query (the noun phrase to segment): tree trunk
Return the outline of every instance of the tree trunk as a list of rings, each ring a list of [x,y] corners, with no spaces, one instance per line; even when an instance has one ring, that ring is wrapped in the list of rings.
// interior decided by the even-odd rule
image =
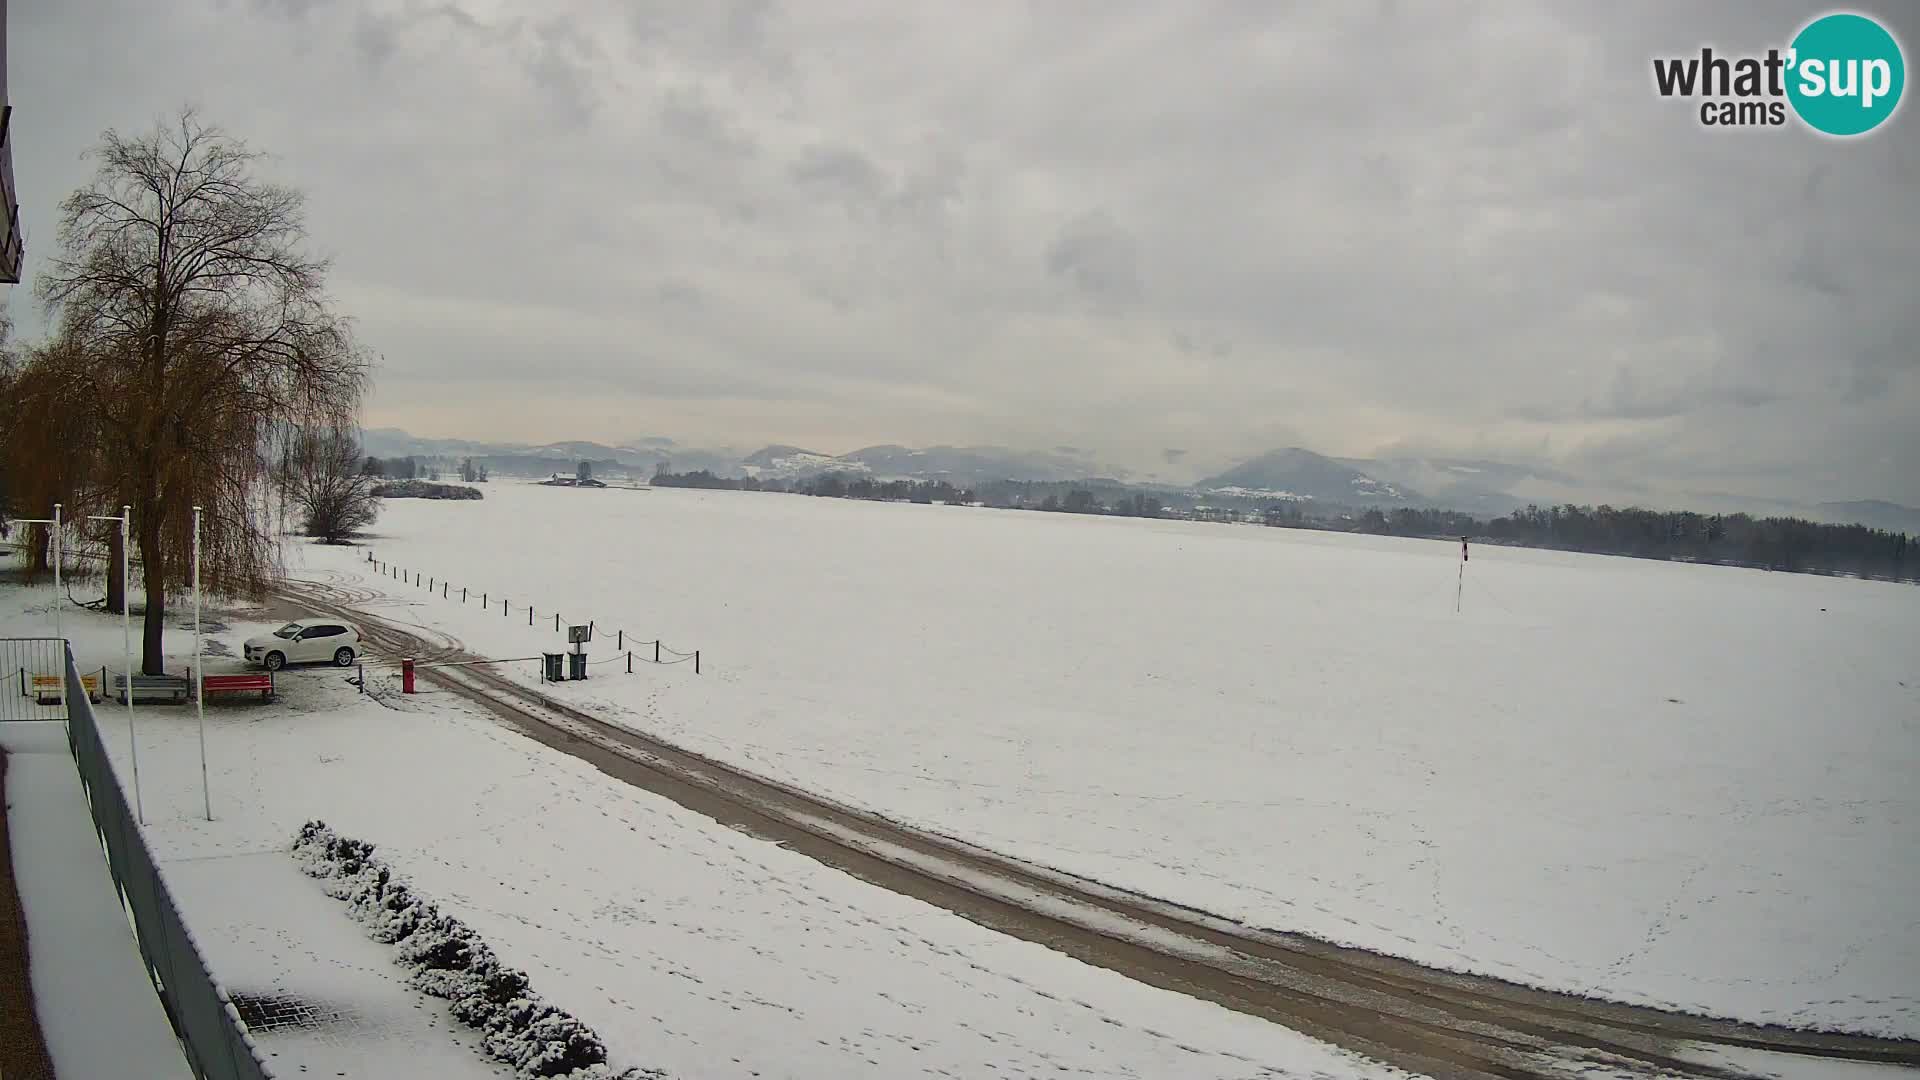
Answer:
[[[143,565],[143,582],[146,592],[143,621],[142,672],[151,675],[165,675],[165,662],[163,636],[166,601],[166,586],[163,557],[160,548],[161,521],[157,513],[151,511],[142,519],[138,532],[138,544]]]
[[[126,598],[126,581],[122,571],[122,536],[118,525],[112,527],[109,542],[106,611],[117,614],[125,610]]]
[[[37,581],[40,576],[50,572],[51,568],[50,556],[52,543],[51,528],[46,525],[33,525],[29,527],[28,544],[32,552],[32,561],[28,575],[28,581]]]

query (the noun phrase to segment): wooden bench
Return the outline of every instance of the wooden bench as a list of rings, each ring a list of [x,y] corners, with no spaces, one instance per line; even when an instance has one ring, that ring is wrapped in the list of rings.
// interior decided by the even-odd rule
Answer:
[[[254,673],[212,674],[201,676],[202,695],[226,693],[257,692],[262,695],[262,700],[271,701],[275,695],[274,677],[271,672]]]
[[[132,680],[132,692],[135,702],[143,701],[182,704],[189,697],[190,685],[187,679],[179,676],[135,674]],[[127,678],[123,675],[114,675],[113,686],[116,699],[124,704],[127,700]]]
[[[59,676],[49,675],[36,675],[31,678],[32,694],[37,704],[44,705],[59,704],[63,699],[65,679]],[[96,703],[101,701],[99,676],[95,674],[81,675],[81,682],[89,700]]]

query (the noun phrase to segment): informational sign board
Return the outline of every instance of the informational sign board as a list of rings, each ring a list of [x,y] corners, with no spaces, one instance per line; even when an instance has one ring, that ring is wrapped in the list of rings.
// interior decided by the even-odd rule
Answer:
[[[570,644],[588,643],[591,639],[591,625],[569,625],[567,639]]]

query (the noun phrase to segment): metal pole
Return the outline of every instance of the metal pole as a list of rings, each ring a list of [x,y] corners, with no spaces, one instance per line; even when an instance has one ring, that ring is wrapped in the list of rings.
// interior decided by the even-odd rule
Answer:
[[[123,504],[122,514],[117,517],[90,515],[90,519],[118,521],[122,535],[123,629],[124,661],[126,665],[123,688],[126,703],[137,819],[144,826],[144,813],[139,778],[137,750],[137,737],[134,724],[134,679],[132,664],[129,593],[130,589],[130,529],[131,507]]]
[[[206,752],[204,717],[204,686],[202,635],[201,547],[200,532],[202,508],[196,505],[193,509],[193,571],[195,656],[193,674],[195,682],[194,693],[199,734],[200,763],[202,767],[203,793],[206,820],[211,821],[210,790]]]
[[[132,768],[136,798],[137,821],[144,826],[144,812],[140,786],[137,756],[137,740],[134,723],[134,685],[132,667],[130,616],[130,525],[131,505],[123,504],[121,519],[122,545],[123,612],[123,642],[127,671],[126,698]]]
[[[140,789],[137,754],[137,738],[134,725],[134,688],[131,655],[130,604],[127,596],[130,586],[130,506],[123,504],[121,516],[88,515],[90,520],[114,521],[119,523],[122,536],[123,628],[123,646],[126,669],[123,687],[126,702],[137,818],[144,825],[143,803]],[[103,666],[103,690],[105,682]]]
[[[61,606],[59,601],[63,595],[62,574],[63,549],[61,539],[62,504],[55,502],[53,516],[53,536],[52,540],[54,571],[54,580],[56,592],[55,612],[56,638],[64,638],[61,629]],[[64,707],[65,680],[64,673],[61,682],[61,702]]]

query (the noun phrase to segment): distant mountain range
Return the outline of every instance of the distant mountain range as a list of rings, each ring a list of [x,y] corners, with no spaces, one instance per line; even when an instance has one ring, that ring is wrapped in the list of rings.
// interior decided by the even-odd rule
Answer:
[[[497,476],[546,476],[555,472],[570,473],[579,461],[590,461],[596,474],[645,479],[661,468],[680,473],[705,470],[722,477],[797,480],[837,471],[868,475],[877,479],[944,480],[964,489],[1002,480],[1053,483],[1078,480],[1128,481],[1129,470],[1099,463],[1068,447],[1036,452],[996,446],[914,448],[882,444],[835,456],[791,445],[769,445],[745,454],[732,448],[692,448],[662,436],[642,436],[614,445],[572,440],[538,445],[417,437],[396,428],[364,430],[365,453],[381,457],[414,456],[453,468],[469,456]],[[1610,501],[1578,478],[1550,468],[1476,459],[1394,457],[1377,459],[1333,458],[1297,447],[1267,452],[1191,484],[1155,484],[1155,488],[1189,490],[1204,495],[1301,502],[1333,507],[1438,507],[1494,517],[1528,505]],[[1877,499],[1812,503],[1704,495],[1663,498],[1659,503],[1711,512],[1745,511],[1759,516],[1786,515],[1920,533],[1920,509]]]
[[[1419,501],[1419,495],[1361,470],[1355,463],[1342,463],[1302,448],[1288,448],[1263,454],[1199,482],[1196,487],[1207,492],[1246,498],[1320,502],[1344,505],[1413,505]]]
[[[964,447],[942,446],[918,449],[895,445],[879,445],[840,455],[828,455],[789,446],[769,446],[746,457],[739,463],[743,473],[760,478],[797,479],[833,471],[859,473],[882,479],[944,480],[963,488],[1000,480],[1033,481],[1063,481],[1099,477],[1120,480],[1125,470],[1097,467],[1085,459],[1060,452],[1028,452],[999,447]]]

